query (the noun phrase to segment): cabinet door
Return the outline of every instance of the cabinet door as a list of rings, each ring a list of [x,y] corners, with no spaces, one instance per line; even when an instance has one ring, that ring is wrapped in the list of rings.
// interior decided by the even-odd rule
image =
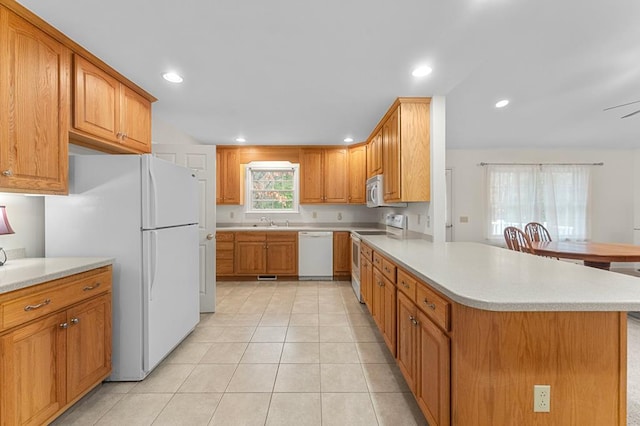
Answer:
[[[90,300],[69,310],[67,317],[68,328],[67,333],[67,401],[71,401],[98,382],[105,378],[111,372],[111,293]]]
[[[68,137],[70,77],[70,54],[69,50],[30,24],[0,6],[0,191],[54,193],[67,194]]]
[[[234,249],[235,251],[234,234],[231,232],[216,232],[216,275],[234,275]]]
[[[383,158],[384,180],[384,201],[401,201],[401,195],[400,156],[399,111],[397,108],[383,125],[382,140],[383,138]]]
[[[122,98],[121,110],[122,122],[121,126],[122,138],[122,144],[132,149],[142,153],[151,153],[151,103],[146,99],[134,91],[123,85],[122,86]]]
[[[333,232],[333,272],[334,276],[346,275],[350,275],[351,271],[351,243],[350,232]]]
[[[416,399],[429,424],[435,426],[446,426],[450,424],[450,338],[423,314],[418,311],[419,333],[418,374]]]
[[[66,378],[65,363],[66,341],[66,330],[60,327],[66,322],[66,313],[50,315],[7,334],[0,338],[1,351],[0,384],[0,407],[1,425],[42,425],[66,404],[65,392]]]
[[[372,269],[373,273],[372,298],[372,315],[381,333],[384,334],[384,313],[385,315],[384,306],[384,279],[381,272],[377,268],[373,267]]]
[[[397,302],[397,352],[396,356],[398,365],[409,387],[414,394],[416,393],[417,348],[418,336],[417,308],[411,299],[398,291]]]
[[[372,267],[371,263],[365,256],[361,255],[360,258],[360,277],[361,293],[362,299],[369,309],[372,314],[373,311],[372,302],[373,282],[372,271]]]
[[[305,204],[320,203],[324,202],[323,156],[323,149],[300,149],[300,203]]]
[[[383,154],[382,149],[383,145],[382,134],[382,130],[379,130],[374,136],[371,140],[367,148],[367,173],[368,177],[370,177],[384,173],[383,172],[383,161],[382,163]]]
[[[121,140],[120,83],[115,79],[88,61],[77,55],[74,55],[75,80],[74,85],[75,90],[74,101],[74,128],[106,140],[120,144]]]
[[[366,162],[366,158],[367,154],[366,145],[362,145],[353,148],[349,148],[349,204],[366,204],[366,181],[367,177]]]
[[[267,241],[267,267],[266,271],[268,274],[293,275],[297,275],[298,258],[297,251],[297,244],[294,242]]]
[[[383,288],[384,298],[383,307],[384,311],[383,320],[383,337],[387,346],[393,355],[396,356],[396,326],[397,322],[396,311],[397,298],[396,293],[396,288],[387,278],[383,278],[384,284]]]
[[[349,192],[348,179],[349,168],[348,165],[348,148],[334,148],[324,150],[323,168],[324,186],[324,203],[348,203]]]
[[[266,273],[266,241],[259,242],[243,241],[236,242],[235,259],[235,272],[239,275],[254,275]]]
[[[241,199],[240,162],[238,149],[232,148],[219,149],[219,155],[217,155],[217,167],[220,171],[217,171],[217,197],[216,199],[218,204],[241,204]]]

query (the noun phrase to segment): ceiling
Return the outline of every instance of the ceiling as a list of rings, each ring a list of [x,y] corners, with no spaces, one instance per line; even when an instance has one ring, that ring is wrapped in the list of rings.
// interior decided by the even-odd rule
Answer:
[[[154,116],[203,143],[233,144],[236,137],[243,136],[249,144],[341,144],[345,136],[364,141],[397,96],[447,96],[447,148],[640,148],[640,114],[624,119],[619,118],[640,108],[640,103],[603,112],[608,107],[640,99],[640,2],[631,0],[590,1],[578,0],[331,0],[320,1],[282,0],[185,0],[173,2],[165,0],[19,0],[30,9],[159,99],[154,105]],[[434,69],[428,77],[414,78],[410,73],[417,64],[427,64]],[[161,74],[173,69],[185,78],[179,86],[162,80]],[[494,104],[504,97],[512,102],[500,110]]]

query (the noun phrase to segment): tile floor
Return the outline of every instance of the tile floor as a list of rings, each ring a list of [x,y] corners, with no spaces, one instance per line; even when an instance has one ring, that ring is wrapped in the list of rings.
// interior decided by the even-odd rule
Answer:
[[[297,282],[218,282],[217,313],[203,315],[197,329],[143,381],[138,383],[106,383],[73,407],[53,424],[60,425],[312,425],[427,425],[369,314],[356,300],[348,282],[301,281]]]

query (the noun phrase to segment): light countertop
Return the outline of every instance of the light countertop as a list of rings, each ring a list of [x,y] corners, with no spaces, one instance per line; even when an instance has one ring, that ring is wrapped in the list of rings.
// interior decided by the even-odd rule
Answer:
[[[254,225],[252,224],[217,224],[215,229],[219,232],[230,231],[317,231],[333,231],[337,232],[342,231],[367,230],[384,230],[376,225],[378,224],[352,224],[348,223],[342,224],[304,224],[294,223],[287,226],[278,222],[278,226],[270,226],[263,224]]]
[[[83,272],[93,269],[113,264],[114,258],[98,257],[65,257],[63,258],[26,258],[10,260],[4,265],[0,267],[0,294],[34,285]]]
[[[361,240],[454,301],[470,307],[495,311],[640,311],[640,278],[514,251],[479,243],[456,242],[452,243],[434,243],[418,239],[397,240],[383,236],[363,236]]]

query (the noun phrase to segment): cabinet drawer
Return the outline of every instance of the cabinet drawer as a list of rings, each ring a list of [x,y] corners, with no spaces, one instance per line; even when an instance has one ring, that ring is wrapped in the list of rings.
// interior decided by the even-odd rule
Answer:
[[[383,257],[377,252],[373,252],[373,264],[378,270],[382,271],[382,269]]]
[[[216,241],[220,242],[223,241],[228,241],[233,242],[234,240],[234,233],[232,232],[217,232],[216,235]]]
[[[221,251],[229,251],[233,252],[234,247],[234,243],[232,242],[217,242],[216,245],[216,253],[220,252]]]
[[[216,261],[216,275],[234,275],[234,261],[232,257],[228,259],[222,259],[218,258]]]
[[[250,241],[248,242],[256,241],[260,242],[261,241],[266,241],[266,233],[264,232],[253,232],[249,231],[247,232],[237,232],[236,235],[236,241]]]
[[[234,251],[232,250],[219,250],[219,248],[216,252],[216,259],[218,260],[225,259],[229,259],[233,260],[234,256]]]
[[[422,283],[418,283],[416,289],[417,294],[416,303],[419,309],[423,311],[438,325],[446,331],[450,331],[450,303]]]
[[[265,235],[267,236],[267,241],[272,242],[295,242],[297,239],[297,232],[269,232]]]
[[[368,259],[370,261],[374,260],[373,259],[373,251],[370,247],[363,244],[361,244],[360,249],[361,255]]]
[[[416,293],[417,281],[401,269],[397,269],[397,285],[398,289],[408,297],[412,302],[416,302]]]
[[[2,328],[6,329],[27,322],[71,305],[82,300],[107,291],[111,290],[111,274],[109,270],[101,273],[86,277],[40,291],[10,300],[0,304],[2,311]]]
[[[390,280],[393,284],[396,284],[396,273],[397,269],[396,265],[384,258],[382,258],[382,268],[381,270],[384,276]]]

